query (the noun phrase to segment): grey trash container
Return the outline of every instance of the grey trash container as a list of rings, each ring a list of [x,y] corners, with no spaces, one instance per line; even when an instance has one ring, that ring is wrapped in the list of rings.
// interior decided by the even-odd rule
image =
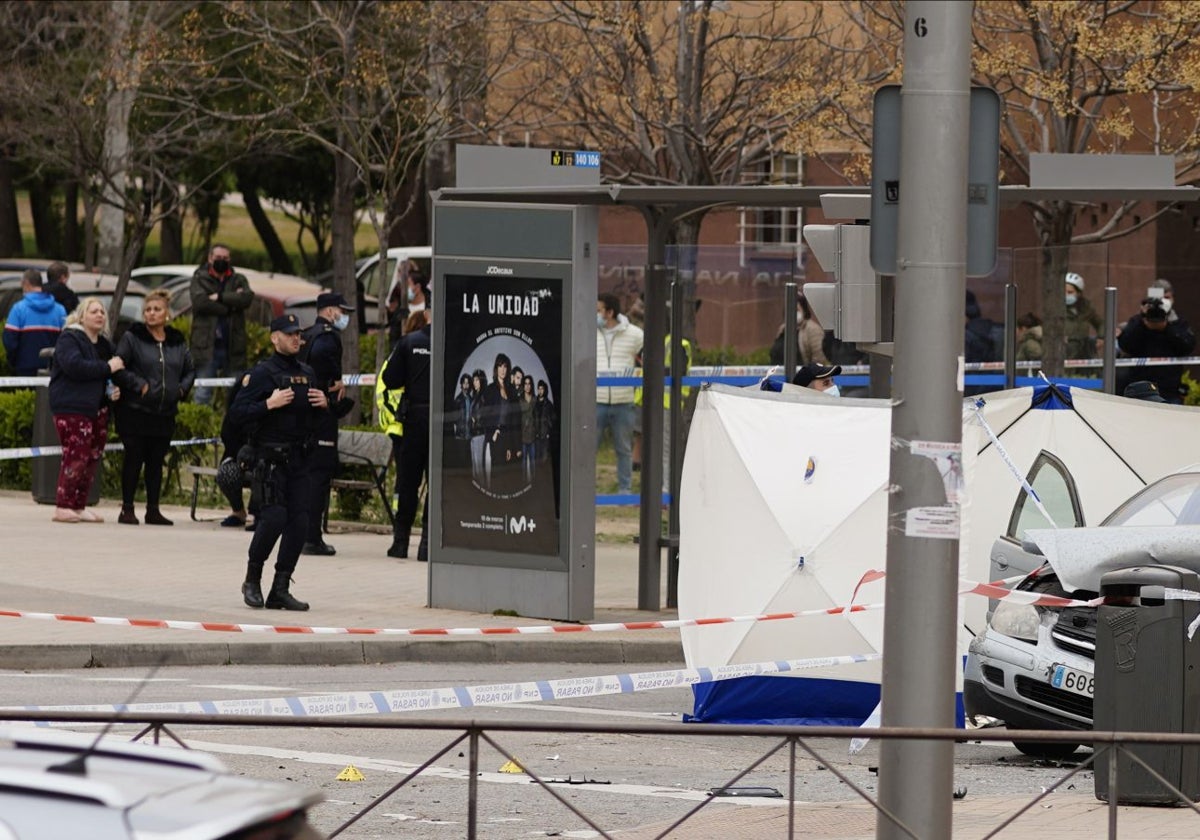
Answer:
[[[31,486],[33,499],[40,504],[56,504],[56,491],[61,462],[61,455],[33,457],[31,466],[32,476]],[[38,387],[36,391],[32,435],[32,447],[58,446],[59,442],[49,402],[49,387]],[[98,504],[100,494],[100,482],[99,475],[93,483],[88,500],[89,506]],[[49,375],[49,370],[40,370],[38,375]]]
[[[1094,730],[1101,731],[1200,733],[1200,638],[1189,642],[1186,629],[1200,611],[1200,602],[1164,599],[1164,589],[1200,590],[1200,577],[1195,572],[1172,566],[1143,566],[1109,572],[1101,578],[1101,593],[1108,602],[1098,608],[1095,666]],[[1193,801],[1200,801],[1200,746],[1169,744],[1128,744],[1116,758],[1116,789],[1113,796],[1118,804],[1181,804],[1177,797],[1124,751],[1131,752]],[[1110,801],[1109,777],[1113,751],[1106,750],[1096,758],[1094,777],[1096,798],[1106,802]]]

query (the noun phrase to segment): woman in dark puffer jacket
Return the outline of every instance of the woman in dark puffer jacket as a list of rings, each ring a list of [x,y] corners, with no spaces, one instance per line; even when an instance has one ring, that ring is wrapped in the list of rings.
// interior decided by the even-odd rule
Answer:
[[[134,324],[119,341],[117,352],[126,367],[113,377],[123,394],[116,413],[117,428],[124,446],[122,477],[122,507],[118,523],[139,525],[134,509],[134,500],[140,475],[144,468],[146,492],[146,524],[173,525],[159,510],[164,460],[169,451],[179,402],[186,397],[195,380],[195,371],[185,335],[166,324],[170,317],[169,296],[164,290],[154,290],[147,295],[143,308],[144,323]]]
[[[85,507],[105,447],[110,403],[120,398],[119,388],[106,389],[107,379],[123,368],[123,361],[113,354],[113,348],[106,335],[107,315],[103,302],[98,297],[87,297],[69,317],[55,345],[49,389],[49,403],[62,449],[62,458],[56,493],[56,510],[52,520],[67,523],[103,523],[103,518]]]

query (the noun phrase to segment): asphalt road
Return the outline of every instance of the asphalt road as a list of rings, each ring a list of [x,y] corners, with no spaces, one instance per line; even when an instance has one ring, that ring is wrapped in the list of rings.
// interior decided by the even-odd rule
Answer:
[[[608,833],[676,819],[711,798],[710,808],[782,805],[771,796],[709,797],[710,789],[729,786],[787,793],[789,756],[776,737],[704,737],[703,726],[686,727],[686,735],[557,732],[556,722],[590,722],[619,727],[625,723],[675,723],[692,706],[690,689],[670,689],[554,702],[422,713],[419,720],[490,723],[519,721],[547,727],[543,732],[493,732],[479,747],[478,836],[490,840],[550,836],[584,838],[602,835],[523,774],[500,772],[510,754]],[[328,800],[313,815],[315,825],[330,833],[378,799],[420,765],[432,759],[431,766],[338,836],[350,838],[460,838],[467,835],[468,742],[454,743],[460,732],[427,729],[349,730],[188,725],[171,730],[190,746],[218,754],[234,771],[255,777],[292,780],[324,792]],[[96,669],[30,672],[0,671],[0,706],[12,706],[276,698],[353,692],[465,686],[604,675],[619,672],[606,665],[516,664],[407,664],[325,667],[168,667],[148,676],[147,669]],[[1027,759],[1007,744],[972,743],[968,736],[956,749],[954,785],[968,795],[1034,795],[1067,772],[1061,764]],[[854,800],[855,793],[831,768],[872,796],[878,788],[876,743],[851,757],[844,741],[809,742],[817,757],[797,750],[797,799],[819,804]],[[361,782],[336,779],[351,764],[365,777]],[[1073,780],[1074,788],[1091,790],[1090,770]],[[131,738],[137,729],[120,724],[114,736]],[[638,666],[638,672],[670,668],[665,664]],[[392,721],[418,720],[391,714]]]

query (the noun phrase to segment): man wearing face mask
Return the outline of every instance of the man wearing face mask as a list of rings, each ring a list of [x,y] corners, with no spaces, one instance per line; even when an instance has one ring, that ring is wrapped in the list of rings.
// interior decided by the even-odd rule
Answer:
[[[840,397],[840,391],[833,377],[841,374],[843,368],[839,365],[824,365],[817,363],[812,363],[799,368],[791,383],[817,391],[831,397]]]
[[[1195,348],[1196,337],[1186,320],[1180,317],[1174,307],[1173,289],[1169,281],[1160,278],[1152,284],[1137,313],[1124,325],[1118,336],[1118,344],[1124,355],[1137,358],[1189,357]],[[1181,380],[1186,367],[1173,365],[1139,365],[1125,369],[1130,380],[1145,380],[1153,384],[1167,403],[1182,404],[1187,391]]]
[[[208,262],[196,270],[190,282],[192,321],[190,349],[199,379],[215,377],[247,368],[247,337],[245,323],[245,310],[253,303],[254,295],[245,276],[233,270],[229,246],[215,243],[209,250]],[[193,400],[200,405],[211,402],[212,390],[208,387],[197,385]]]
[[[331,482],[337,467],[338,419],[346,414],[354,403],[346,397],[341,367],[343,351],[341,333],[350,323],[350,314],[356,310],[339,293],[323,293],[317,297],[318,314],[315,323],[304,331],[300,360],[314,368],[314,385],[326,393],[331,410],[318,415],[315,427],[315,447],[310,458],[310,475],[312,494],[308,524],[303,551],[305,555],[330,556],[336,553],[336,549],[323,540],[322,526],[329,503]]]
[[[1065,317],[1063,331],[1066,344],[1066,359],[1094,359],[1102,349],[1104,319],[1084,295],[1085,282],[1082,276],[1074,272],[1070,272],[1065,275]]]

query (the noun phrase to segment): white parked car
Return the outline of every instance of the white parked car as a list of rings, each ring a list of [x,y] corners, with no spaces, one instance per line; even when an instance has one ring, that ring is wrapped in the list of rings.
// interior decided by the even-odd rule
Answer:
[[[41,729],[14,727],[0,731],[0,840],[45,840],[49,838],[87,838],[93,840],[319,840],[323,836],[308,823],[308,811],[324,797],[295,784],[253,779],[231,773],[217,758],[191,750],[122,741],[116,738]]]
[[[1092,727],[1097,609],[1093,607],[1037,607],[1001,600],[990,616],[986,629],[971,642],[964,679],[964,704],[968,717],[985,716],[1003,720],[1010,728],[1088,730]],[[1179,526],[1200,526],[1200,465],[1167,476],[1142,489],[1116,509],[1098,527],[1054,532],[1020,527],[1022,506],[1030,504],[1023,494],[1010,521],[1009,532],[998,540],[992,556],[1000,558],[1001,569],[1031,570],[1015,589],[1087,601],[1098,596],[1099,578],[1105,571],[1153,562],[1200,570],[1200,531]],[[1075,751],[1077,745],[1013,742],[1022,753],[1046,757],[1066,757]],[[1073,497],[1076,490],[1068,475],[1062,490]],[[1096,534],[1114,527],[1128,529],[1124,534]],[[1071,556],[1069,542],[1084,548]],[[1033,539],[1018,538],[1028,532]]]

